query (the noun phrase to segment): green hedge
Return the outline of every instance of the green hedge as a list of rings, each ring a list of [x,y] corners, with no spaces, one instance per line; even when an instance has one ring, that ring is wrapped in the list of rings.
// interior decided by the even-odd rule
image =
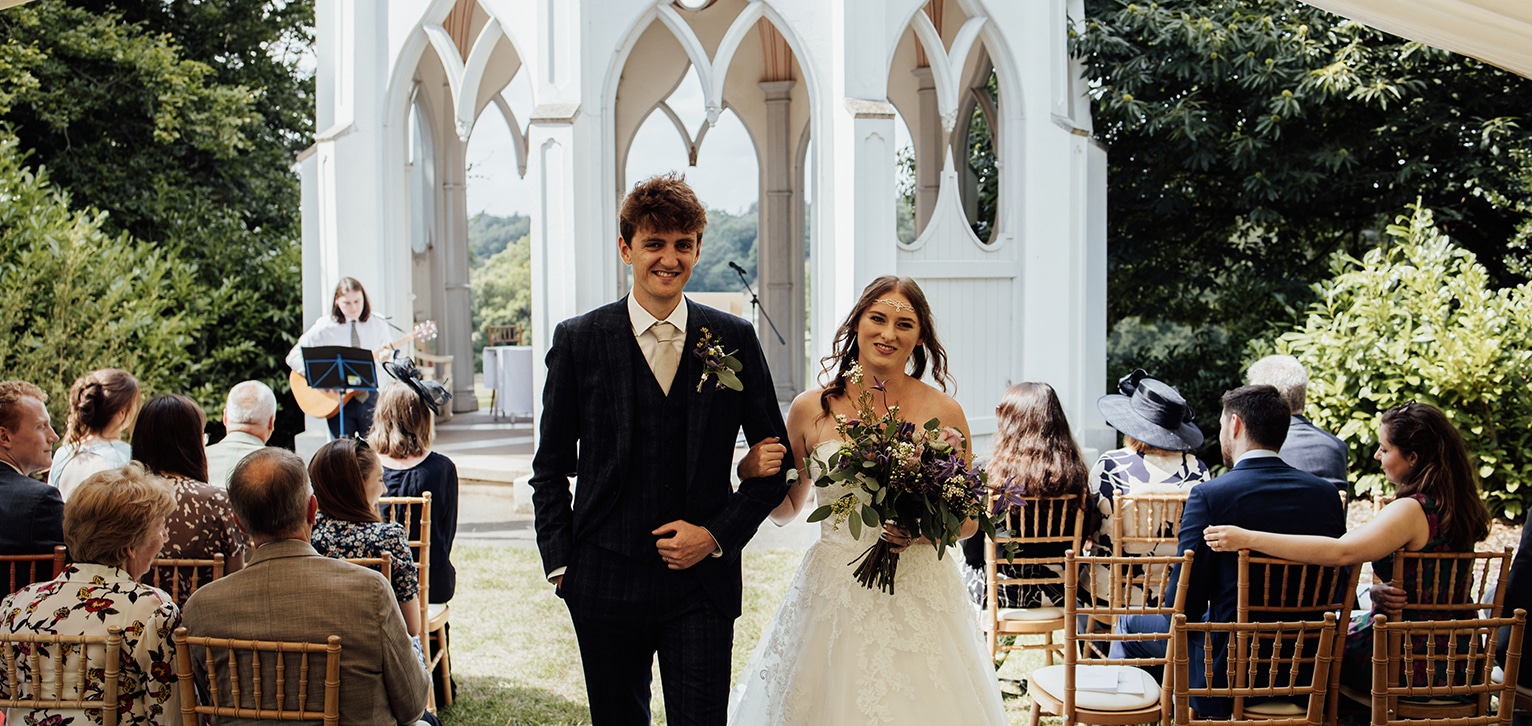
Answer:
[[[1307,318],[1274,341],[1254,346],[1258,355],[1274,351],[1297,356],[1310,372],[1309,412],[1317,425],[1337,433],[1350,447],[1351,478],[1358,492],[1391,490],[1373,457],[1379,414],[1410,399],[1440,407],[1463,434],[1478,464],[1486,502],[1494,513],[1516,516],[1527,510],[1532,488],[1524,487],[1532,473],[1532,396],[1527,389],[1532,373],[1532,285],[1495,290],[1486,271],[1473,254],[1458,247],[1434,226],[1431,210],[1416,208],[1386,229],[1387,239],[1360,259],[1342,255],[1333,260],[1333,278],[1314,287],[1320,300],[1309,307]]]

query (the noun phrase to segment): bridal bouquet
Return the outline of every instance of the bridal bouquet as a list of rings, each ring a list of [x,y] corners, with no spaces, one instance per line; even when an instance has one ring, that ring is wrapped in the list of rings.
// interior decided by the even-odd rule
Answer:
[[[900,419],[897,404],[879,416],[873,406],[875,392],[888,396],[882,382],[875,380],[874,386],[863,388],[856,405],[857,418],[837,415],[836,429],[845,442],[825,460],[818,460],[820,474],[814,483],[818,486],[844,485],[851,492],[815,510],[807,520],[812,523],[832,517],[835,525],[847,524],[854,539],[859,539],[863,528],[879,529],[888,521],[902,527],[915,537],[924,536],[936,549],[939,558],[959,540],[962,523],[976,516],[986,536],[994,537],[994,522],[984,513],[987,492],[985,474],[970,467],[962,434],[933,418],[921,428]],[[892,595],[899,556],[888,541],[880,539],[854,561],[854,576],[867,589],[875,586]],[[864,378],[860,366],[853,366],[848,379],[859,387]]]

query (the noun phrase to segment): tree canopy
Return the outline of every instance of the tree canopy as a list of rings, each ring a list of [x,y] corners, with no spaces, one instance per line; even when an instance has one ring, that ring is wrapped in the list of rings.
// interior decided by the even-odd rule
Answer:
[[[1086,0],[1086,16],[1072,43],[1089,87],[1096,134],[1109,145],[1108,208],[1109,324],[1114,326],[1112,376],[1141,364],[1188,390],[1200,411],[1217,411],[1217,393],[1239,383],[1245,342],[1301,314],[1334,253],[1359,254],[1378,243],[1386,220],[1416,201],[1435,210],[1437,225],[1484,264],[1494,285],[1511,285],[1527,279],[1527,243],[1532,227],[1532,80],[1372,29],[1294,0]]]
[[[281,361],[301,325],[299,191],[293,160],[312,135],[313,79],[299,58],[311,39],[313,3],[245,0],[216,3],[134,0],[115,2],[42,0],[0,12],[0,110],[28,164],[41,165],[77,208],[100,210],[100,230],[109,235],[125,234],[189,265],[194,279],[179,308],[204,321],[186,332],[191,356],[183,389],[216,413],[227,387],[245,378],[263,378],[281,390],[286,376]],[[78,360],[66,377],[116,361]]]

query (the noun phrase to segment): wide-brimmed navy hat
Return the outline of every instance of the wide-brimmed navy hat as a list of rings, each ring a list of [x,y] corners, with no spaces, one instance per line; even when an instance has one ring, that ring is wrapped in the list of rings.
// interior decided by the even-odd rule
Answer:
[[[1184,399],[1174,388],[1138,369],[1119,380],[1120,394],[1109,394],[1098,398],[1097,408],[1110,425],[1122,433],[1151,446],[1172,451],[1189,451],[1202,445],[1205,436],[1194,422],[1194,414]]]

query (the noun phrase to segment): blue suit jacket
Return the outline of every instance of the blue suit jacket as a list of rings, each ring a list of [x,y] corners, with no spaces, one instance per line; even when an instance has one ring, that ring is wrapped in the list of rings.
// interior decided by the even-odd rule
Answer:
[[[1334,485],[1311,474],[1295,469],[1276,456],[1241,460],[1232,470],[1213,480],[1191,488],[1183,514],[1179,536],[1179,551],[1193,550],[1194,556],[1184,607],[1188,621],[1231,622],[1237,618],[1238,553],[1214,553],[1202,539],[1205,528],[1211,525],[1236,525],[1247,529],[1281,533],[1339,537],[1345,533],[1346,517]],[[1205,683],[1201,638],[1194,632],[1190,646],[1190,681],[1195,687]],[[1228,705],[1224,699],[1193,699],[1193,707],[1206,716],[1227,715]],[[1224,671],[1224,653],[1215,653],[1215,673]],[[1176,582],[1174,578],[1166,599],[1173,599]]]
[[[1330,482],[1341,490],[1348,490],[1348,450],[1344,442],[1334,435],[1317,427],[1302,415],[1293,415],[1291,419],[1287,437],[1280,451],[1280,457],[1292,467],[1315,475]]]
[[[51,553],[56,545],[64,544],[62,536],[62,522],[63,502],[57,489],[19,473],[9,465],[0,462],[0,554],[24,554]]]
[[[631,449],[632,430],[647,423],[635,408],[632,346],[634,337],[625,299],[565,321],[557,326],[546,360],[547,367],[539,444],[533,460],[535,527],[545,572],[568,566],[576,547],[600,527],[651,529],[615,506],[620,489],[629,485],[630,457],[645,455]],[[739,318],[688,300],[688,328],[675,384],[688,396],[687,436],[673,445],[685,447],[686,521],[707,528],[723,549],[723,557],[706,559],[689,569],[721,612],[732,618],[740,613],[742,589],[739,554],[759,525],[787,494],[786,467],[775,476],[746,480],[735,491],[730,477],[737,434],[743,428],[749,443],[776,436],[786,445],[788,438],[767,365],[752,325]],[[692,353],[704,327],[742,363],[742,392],[718,388],[711,379],[697,391],[703,367]],[[573,576],[564,585],[595,588],[609,593],[623,584],[582,582]],[[569,476],[578,476],[576,491],[571,495]]]

